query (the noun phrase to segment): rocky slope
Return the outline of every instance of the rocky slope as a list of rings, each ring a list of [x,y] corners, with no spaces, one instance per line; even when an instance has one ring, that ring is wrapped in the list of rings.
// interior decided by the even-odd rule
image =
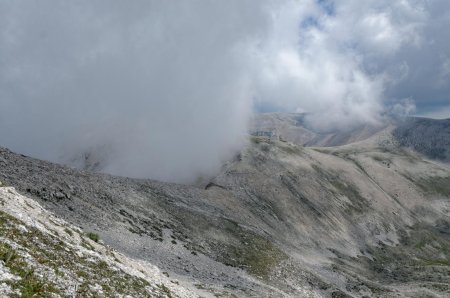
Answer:
[[[0,201],[1,209],[0,214],[1,230],[0,245],[0,297],[39,297],[43,296],[66,297],[97,297],[101,296],[112,297],[199,297],[189,287],[195,289],[192,284],[180,285],[180,281],[170,278],[166,272],[162,272],[156,267],[144,261],[132,259],[103,244],[93,232],[88,233],[56,217],[43,208],[35,201],[19,194],[11,187],[0,187]]]
[[[304,147],[295,143],[265,135],[251,137],[248,145],[203,188],[199,187],[117,177],[80,171],[15,154],[5,149],[0,149],[0,178],[6,185],[13,186],[24,196],[32,198],[57,216],[85,231],[96,233],[109,246],[129,257],[155,265],[174,279],[183,281],[187,290],[191,284],[200,296],[236,297],[418,297],[422,296],[441,297],[450,295],[450,170],[448,164],[432,160],[404,146],[396,135],[397,126],[392,125],[364,135],[354,131],[344,145],[336,147]]]

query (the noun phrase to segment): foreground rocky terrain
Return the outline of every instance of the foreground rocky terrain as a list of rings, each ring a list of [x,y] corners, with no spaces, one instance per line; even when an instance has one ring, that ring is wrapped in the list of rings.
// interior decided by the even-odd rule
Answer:
[[[78,245],[69,248],[84,254],[83,241],[100,251],[97,258],[106,258],[112,254],[133,260],[152,272],[144,276],[134,275],[122,268],[122,274],[131,280],[146,281],[147,295],[222,297],[442,297],[450,295],[450,170],[446,160],[450,120],[425,122],[414,119],[405,122],[377,127],[364,127],[349,133],[318,134],[293,121],[301,115],[263,115],[264,119],[254,125],[248,146],[222,167],[222,171],[200,187],[118,177],[81,171],[16,154],[0,148],[0,181],[21,193],[8,197],[5,191],[16,192],[11,188],[2,191],[2,200],[34,200],[58,218],[61,226],[69,225],[76,237],[68,239],[66,234],[41,231],[42,235],[54,234],[56,241]],[[2,221],[2,228],[24,226],[28,231],[27,221],[20,222],[20,216],[5,207],[15,202],[0,206],[7,219]],[[9,250],[16,247],[21,259],[31,252],[26,243],[3,237],[0,242]],[[107,283],[99,278],[85,286],[86,296],[105,295]],[[64,289],[50,279],[57,295],[71,295],[69,287],[82,288],[83,280],[75,280]],[[418,123],[433,136],[441,136],[435,140],[425,137],[419,138],[414,132]],[[95,248],[87,233],[98,235],[106,248]],[[121,263],[108,258],[106,271],[113,271]],[[7,265],[7,253],[2,259],[3,275],[13,274]],[[438,146],[442,155],[437,156],[422,148],[434,148]],[[140,297],[142,292],[130,292],[131,296]],[[277,127],[267,125],[276,120]],[[49,244],[48,252],[56,250]],[[91,272],[87,263],[85,271]]]
[[[170,279],[167,273],[144,261],[131,259],[100,242],[95,233],[86,233],[74,226],[54,216],[43,208],[35,201],[19,194],[11,187],[0,187],[0,203],[2,211],[0,211],[1,232],[0,245],[0,297],[14,297],[59,296],[69,297],[100,296],[110,296],[161,297],[167,296],[178,297],[197,297],[192,291],[180,285],[179,281]]]

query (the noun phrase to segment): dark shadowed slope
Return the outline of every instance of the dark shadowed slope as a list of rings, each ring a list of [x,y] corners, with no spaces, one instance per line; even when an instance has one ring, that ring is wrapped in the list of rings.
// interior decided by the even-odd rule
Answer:
[[[450,119],[439,120],[423,118],[409,118],[399,123],[393,133],[394,136],[399,142],[403,146],[409,147],[425,155],[430,158],[450,162]]]

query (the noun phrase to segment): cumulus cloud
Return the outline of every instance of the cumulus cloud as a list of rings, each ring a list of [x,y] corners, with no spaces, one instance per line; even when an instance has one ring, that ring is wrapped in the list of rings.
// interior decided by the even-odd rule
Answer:
[[[409,63],[399,58],[411,48],[416,49],[420,48],[424,42],[424,32],[430,15],[424,2],[416,1],[328,1],[313,1],[307,9],[294,2],[284,7],[287,12],[275,17],[267,47],[261,51],[261,63],[257,66],[262,68],[259,80],[259,100],[263,103],[274,102],[289,110],[301,110],[309,113],[307,120],[314,128],[325,130],[332,128],[345,129],[361,123],[377,123],[387,107],[391,107],[389,99],[396,101],[403,97],[414,98],[411,94],[397,94],[388,99],[386,91],[409,77]],[[296,30],[291,31],[290,36],[285,33],[286,28],[299,24],[298,20],[302,20]]]
[[[331,31],[336,27],[328,24],[334,17],[330,15],[325,15],[316,4],[306,7],[299,6],[295,1],[284,7],[278,14],[273,17],[273,25],[264,48],[260,48],[257,66],[259,75],[257,81],[258,100],[265,102],[275,102],[279,105],[290,110],[300,110],[309,113],[308,119],[311,125],[317,129],[327,129],[331,127],[346,128],[356,123],[365,122],[375,123],[381,110],[382,88],[382,78],[370,75],[363,71],[357,54],[350,50],[341,48],[344,42],[337,42]],[[286,33],[286,28],[298,28],[290,31],[290,35]]]
[[[254,105],[282,110],[307,112],[310,125],[318,129],[347,128],[362,123],[378,123],[386,109],[396,109],[402,113],[417,103],[418,110],[432,101],[436,105],[448,101],[448,57],[450,41],[440,36],[450,24],[450,4],[446,0],[359,1],[305,0],[157,1],[36,1],[5,0],[0,3],[0,144],[23,153],[50,160],[68,162],[77,154],[94,151],[105,164],[107,172],[136,177],[148,177],[171,181],[191,181],[197,176],[212,173],[239,148],[245,136],[247,120]]]

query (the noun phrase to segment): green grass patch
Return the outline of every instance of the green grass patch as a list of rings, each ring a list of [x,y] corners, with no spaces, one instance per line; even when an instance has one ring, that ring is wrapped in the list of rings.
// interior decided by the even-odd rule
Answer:
[[[284,253],[275,246],[271,241],[252,232],[244,229],[234,222],[228,221],[225,227],[226,230],[234,235],[238,241],[234,245],[230,244],[222,244],[222,247],[225,251],[220,258],[221,262],[227,265],[244,269],[251,274],[260,278],[267,279],[269,276],[271,271],[283,260],[287,257]]]
[[[425,281],[435,283],[440,283],[447,279],[450,274],[450,235],[442,233],[440,226],[415,225],[409,229],[409,234],[404,231],[400,233],[400,243],[396,246],[390,246],[384,245],[377,247],[373,247],[367,251],[372,255],[373,259],[367,260],[367,266],[376,277],[384,283],[389,283],[393,281],[405,283],[414,282],[421,282]],[[366,258],[362,258],[361,261]]]
[[[169,298],[172,298],[173,297],[171,292],[169,288],[163,284],[160,284],[159,286],[163,293],[167,295],[166,296]]]
[[[250,141],[254,144],[266,143],[270,143],[270,138],[266,137],[258,136],[250,136]]]
[[[450,198],[450,176],[440,177],[442,176],[426,177],[415,177],[410,174],[402,174],[405,178],[414,184],[424,193],[429,194],[439,195]]]
[[[332,185],[336,190],[336,194],[344,195],[346,197],[351,201],[351,205],[348,206],[349,211],[353,211],[361,213],[369,208],[367,207],[371,204],[363,197],[362,197],[360,193],[354,185],[345,184],[337,179],[332,179],[334,180],[330,180]]]
[[[444,259],[422,259],[423,264],[426,266],[446,266],[450,267],[450,260]]]
[[[93,232],[87,232],[86,235],[88,238],[95,242],[98,242],[100,239],[99,235]]]
[[[36,297],[42,297],[50,293],[60,294],[60,291],[50,282],[35,275],[34,271],[20,255],[16,250],[6,243],[0,242],[0,260],[4,261],[4,266],[8,268],[11,273],[21,278],[18,280],[10,281],[6,282],[14,289],[18,289],[21,293],[21,297],[27,298]]]
[[[262,138],[261,137],[251,136],[250,137],[250,141],[255,144],[259,144],[260,143]]]
[[[419,187],[420,187],[427,192],[430,193],[438,194],[446,197],[450,197],[450,176],[445,177],[441,177],[435,176],[437,177],[421,178],[417,183]]]
[[[72,230],[71,230],[68,228],[64,228],[64,232],[68,234],[69,236],[73,236],[73,234]]]
[[[356,186],[347,182],[348,183],[344,183],[337,173],[330,172],[323,170],[320,166],[313,164],[312,167],[320,176],[325,178],[321,180],[328,181],[328,183],[322,183],[326,187],[336,196],[340,195],[346,197],[350,202],[347,207],[347,212],[351,213],[355,212],[360,213],[368,209],[370,205],[367,199],[363,197]]]

